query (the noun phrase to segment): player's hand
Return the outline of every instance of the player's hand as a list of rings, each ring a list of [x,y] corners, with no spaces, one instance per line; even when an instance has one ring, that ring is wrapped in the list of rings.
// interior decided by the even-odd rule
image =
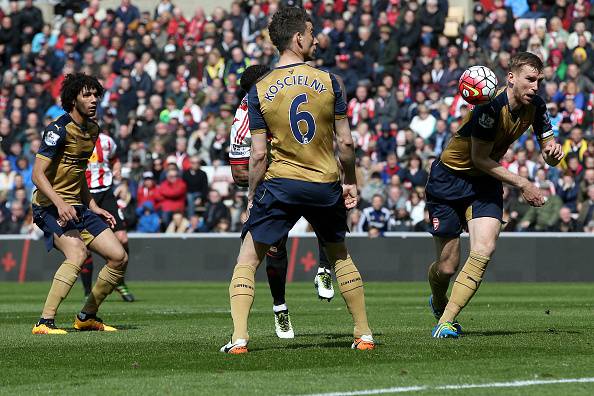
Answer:
[[[250,211],[253,205],[253,197],[252,199],[248,199],[248,201],[246,211],[246,219],[249,218],[250,214]]]
[[[552,141],[546,145],[542,150],[544,155],[545,155],[545,159],[548,158],[556,160],[558,162],[562,160],[564,156],[562,145],[553,141]]]
[[[545,197],[541,192],[535,185],[528,181],[521,187],[521,190],[523,197],[529,205],[536,207],[540,207],[544,205],[545,201]]]
[[[356,207],[358,202],[358,193],[356,184],[344,184],[342,185],[343,191],[343,197],[345,201],[345,205],[347,209],[351,209]]]
[[[113,215],[107,211],[101,208],[95,208],[90,211],[104,218],[112,230],[116,226],[116,221]]]
[[[68,204],[62,200],[62,201],[57,204],[56,207],[58,211],[58,215],[59,217],[57,223],[63,228],[69,221],[73,221],[78,222],[78,219],[76,210],[73,206]]]

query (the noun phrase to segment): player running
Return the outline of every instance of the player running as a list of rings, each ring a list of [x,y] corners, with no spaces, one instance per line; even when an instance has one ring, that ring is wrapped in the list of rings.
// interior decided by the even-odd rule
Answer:
[[[101,132],[98,137],[87,167],[85,174],[87,183],[92,197],[97,204],[109,212],[115,218],[115,225],[113,230],[129,257],[128,235],[123,220],[123,215],[119,209],[113,191],[113,175],[112,168],[117,171],[121,165],[116,155],[117,146],[114,140],[105,132]],[[85,297],[90,294],[92,285],[93,263],[93,259],[90,251],[83,265],[80,274],[83,285]],[[121,296],[124,301],[129,302],[135,301],[134,296],[130,292],[123,278],[121,282],[115,289]]]
[[[99,207],[90,194],[85,177],[87,162],[93,151],[100,127],[93,121],[99,99],[105,90],[96,78],[80,73],[66,75],[61,91],[61,103],[66,113],[48,125],[43,132],[43,139],[34,164],[32,179],[36,187],[33,197],[34,222],[43,230],[48,251],[55,247],[64,254],[65,260],[56,272],[40,319],[32,330],[32,334],[66,334],[67,332],[56,327],[54,320],[59,304],[65,299],[76,280],[87,254],[87,247],[102,256],[107,262],[98,275],[97,280],[80,313],[75,317],[74,328],[79,330],[116,331],[114,327],[105,325],[96,315],[101,303],[123,279],[128,259],[126,252],[110,228],[115,226],[115,219],[109,212]]]
[[[483,274],[493,254],[502,223],[502,182],[518,187],[527,203],[536,207],[542,206],[545,200],[539,189],[528,180],[510,172],[498,162],[510,146],[531,126],[540,144],[545,162],[551,166],[556,166],[563,157],[562,147],[555,140],[544,100],[537,95],[539,83],[542,79],[543,62],[532,53],[523,52],[511,57],[507,87],[499,92],[490,103],[475,107],[463,121],[460,127],[438,160],[433,163],[426,189],[428,208],[433,226],[432,232],[436,247],[436,261],[429,266],[428,277],[432,292],[430,305],[438,323],[432,331],[432,336],[437,338],[456,337],[461,333],[461,327],[456,321],[457,316],[475,294],[483,278]],[[460,249],[459,236],[466,226],[470,236],[470,254],[454,283],[449,301],[446,295],[450,279],[455,273],[459,265]]]
[[[283,238],[266,253],[266,272],[273,300],[273,310],[275,317],[275,332],[279,338],[294,338],[294,332],[285,299],[286,279],[288,263],[286,246],[287,238]],[[241,187],[248,187],[248,168],[251,149],[251,136],[249,126],[247,102],[247,94],[241,102],[236,112],[230,133],[231,149],[229,154],[232,173],[235,183]],[[319,243],[320,265],[314,280],[314,284],[318,292],[319,299],[333,299],[334,293],[328,260],[323,249]],[[269,67],[262,65],[254,65],[247,68],[242,75],[240,82],[241,87],[244,92],[248,92],[256,81],[270,71]]]
[[[351,348],[362,349],[373,349],[375,345],[367,320],[362,278],[347,251],[345,243],[347,209],[355,207],[357,203],[354,150],[342,90],[334,75],[309,66],[303,62],[311,60],[317,44],[311,20],[301,8],[287,7],[275,12],[269,26],[270,39],[281,54],[277,67],[255,84],[249,92],[248,107],[250,129],[252,136],[249,172],[249,190],[248,197],[250,213],[242,233],[243,240],[229,288],[230,300],[234,329],[231,341],[221,348],[221,352],[236,354],[248,352],[248,318],[255,291],[255,272],[267,251],[285,237],[301,216],[305,217],[323,243],[328,259],[335,271],[341,293],[354,320],[354,341]],[[345,174],[342,186],[333,147],[336,132],[339,158]],[[271,136],[270,165],[267,160],[267,134]]]

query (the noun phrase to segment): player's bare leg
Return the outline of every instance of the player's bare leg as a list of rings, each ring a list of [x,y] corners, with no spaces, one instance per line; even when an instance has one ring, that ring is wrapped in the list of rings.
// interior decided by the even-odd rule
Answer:
[[[447,293],[451,277],[455,274],[458,268],[460,259],[460,241],[459,237],[453,238],[446,238],[434,236],[434,240],[436,253],[436,261],[429,266],[428,273],[428,280],[431,288],[432,294],[430,301],[431,307],[437,319],[440,318],[448,302]]]
[[[234,329],[231,342],[221,348],[221,352],[236,354],[247,352],[247,341],[249,340],[248,329],[248,319],[251,307],[254,299],[255,289],[255,273],[257,269],[269,248],[269,245],[262,244],[253,240],[251,233],[247,232],[242,243],[230,284],[229,289],[230,303]]]
[[[54,275],[53,282],[47,297],[40,320],[33,329],[33,334],[66,334],[66,331],[55,328],[54,320],[59,306],[69,293],[77,278],[83,263],[86,258],[87,250],[84,242],[80,234],[77,230],[70,230],[59,236],[54,234],[54,246],[64,254],[65,259]]]
[[[352,346],[355,349],[374,349],[374,343],[367,319],[363,283],[362,278],[348,252],[344,241],[337,243],[325,243],[324,247],[326,251],[328,259],[333,265],[341,294],[345,301],[354,321],[354,329],[353,333],[355,340]]]
[[[98,274],[96,283],[88,297],[84,306],[75,319],[75,328],[82,330],[115,331],[115,328],[104,325],[96,315],[100,305],[105,299],[123,279],[128,259],[128,257],[123,247],[111,229],[106,229],[93,240],[89,246],[90,249],[103,257],[106,261],[105,265]]]
[[[484,273],[496,246],[496,242],[501,228],[501,223],[498,219],[489,217],[482,217],[469,220],[468,225],[470,237],[470,253],[468,258],[455,281],[449,301],[442,316],[438,323],[453,322],[462,309],[465,307],[475,294],[483,278]]]

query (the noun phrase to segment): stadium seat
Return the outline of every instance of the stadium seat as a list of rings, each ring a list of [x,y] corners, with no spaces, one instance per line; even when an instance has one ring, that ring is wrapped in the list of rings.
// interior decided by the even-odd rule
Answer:
[[[454,21],[458,23],[458,24],[462,24],[465,20],[465,16],[464,7],[460,6],[450,6],[446,20],[449,21]]]
[[[458,37],[459,33],[459,23],[455,21],[447,20],[446,21],[444,27],[444,34],[446,37],[453,38]]]

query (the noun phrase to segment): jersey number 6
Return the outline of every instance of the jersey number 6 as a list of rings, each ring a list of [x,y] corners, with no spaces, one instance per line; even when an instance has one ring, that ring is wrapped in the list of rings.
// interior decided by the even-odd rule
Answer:
[[[290,105],[289,120],[292,133],[296,140],[301,144],[307,144],[311,142],[316,132],[316,126],[314,118],[308,111],[303,111],[299,112],[299,106],[304,103],[308,103],[307,97],[307,93],[302,93],[294,98]],[[305,122],[306,126],[306,129],[303,133],[299,128],[299,122]]]

